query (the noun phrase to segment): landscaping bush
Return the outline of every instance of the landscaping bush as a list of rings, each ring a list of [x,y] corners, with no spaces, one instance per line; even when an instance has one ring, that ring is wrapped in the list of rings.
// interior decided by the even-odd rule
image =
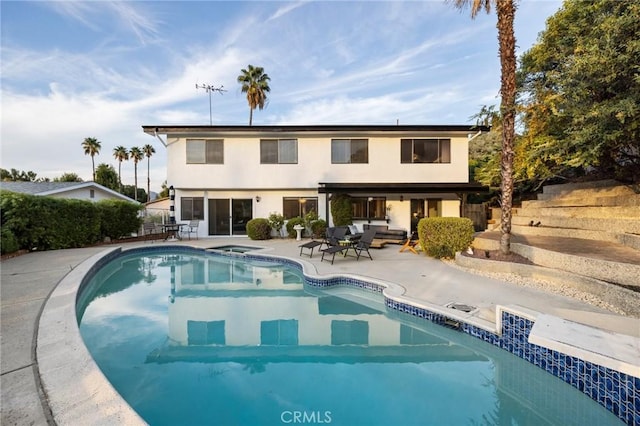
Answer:
[[[0,250],[1,254],[13,253],[19,250],[19,248],[17,240],[13,234],[9,229],[3,227],[0,231],[1,237],[0,246]]]
[[[2,227],[7,229],[15,236],[19,249],[38,250],[45,250],[78,247],[97,242],[100,236],[99,229],[100,224],[96,207],[90,201],[61,199],[14,193],[4,191],[0,194],[2,217]]]
[[[438,258],[454,258],[456,253],[467,249],[472,244],[474,230],[472,221],[467,218],[433,217],[435,218],[422,218],[418,224],[418,231],[421,245],[424,252],[433,257]]]
[[[289,238],[296,238],[297,234],[296,229],[295,231],[294,226],[298,225],[305,226],[305,222],[303,218],[299,216],[293,218],[289,220],[288,221],[286,225],[287,234]]]
[[[311,228],[313,238],[322,238],[325,236],[326,232],[327,224],[325,220],[321,219],[317,219],[317,220],[311,222],[310,228]]]
[[[352,224],[352,208],[351,197],[346,194],[341,194],[337,195],[334,195],[331,200],[331,212],[334,226],[344,226]]]
[[[139,211],[144,208],[140,205],[124,201],[114,200],[103,200],[95,204],[100,214],[100,227],[101,239],[108,237],[113,240],[129,236],[133,233],[139,231],[143,219],[139,215]]]
[[[248,237],[253,240],[266,240],[270,238],[271,230],[271,226],[268,219],[262,218],[256,218],[247,222],[246,228]]]
[[[94,203],[89,201],[38,196],[0,191],[0,205],[3,247],[6,241],[7,249],[11,247],[11,238],[7,235],[12,234],[18,249],[37,250],[48,250],[81,247],[97,243],[106,236],[117,238],[135,232],[141,224],[137,215],[140,205],[121,201],[114,201]]]

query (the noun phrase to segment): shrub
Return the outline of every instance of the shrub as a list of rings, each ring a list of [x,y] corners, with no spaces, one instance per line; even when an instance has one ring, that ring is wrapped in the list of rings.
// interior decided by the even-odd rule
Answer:
[[[351,197],[346,194],[339,194],[333,196],[331,202],[331,212],[334,226],[343,226],[352,224],[352,208]]]
[[[116,200],[103,200],[95,204],[100,214],[100,228],[101,240],[108,236],[111,240],[129,236],[134,232],[138,232],[143,220],[139,215],[139,211],[143,209],[143,205],[134,204],[129,202]]]
[[[140,224],[140,220],[137,215],[141,205],[119,201],[107,201],[96,203],[83,200],[63,199],[0,191],[0,206],[2,230],[12,234],[19,249],[38,250],[48,250],[81,247],[93,244],[108,236],[115,238],[129,234],[137,230]]]
[[[310,228],[312,233],[312,237],[315,238],[321,238],[325,236],[326,232],[327,224],[325,220],[321,219],[317,219],[317,220],[311,222],[311,224]]]
[[[287,233],[289,238],[295,238],[297,235],[297,233],[293,226],[299,225],[304,226],[305,222],[303,218],[298,216],[291,219],[287,221],[286,227]]]
[[[436,218],[424,218],[419,221],[418,226],[418,231],[422,248],[428,255],[437,258],[451,258],[455,257],[455,253],[466,249],[472,244],[474,230],[472,220],[465,218],[434,217]]]
[[[246,228],[248,237],[253,240],[265,240],[270,238],[271,230],[271,226],[268,219],[262,218],[256,218],[247,222]]]
[[[3,227],[0,231],[1,236],[0,247],[1,254],[13,253],[19,250],[19,248],[17,240],[13,234],[9,229]]]

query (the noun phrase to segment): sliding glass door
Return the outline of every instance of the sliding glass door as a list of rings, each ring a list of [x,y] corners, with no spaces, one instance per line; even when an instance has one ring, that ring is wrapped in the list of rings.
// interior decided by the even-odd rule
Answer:
[[[208,199],[209,227],[209,235],[215,236],[246,235],[246,225],[248,221],[252,219],[253,199]]]

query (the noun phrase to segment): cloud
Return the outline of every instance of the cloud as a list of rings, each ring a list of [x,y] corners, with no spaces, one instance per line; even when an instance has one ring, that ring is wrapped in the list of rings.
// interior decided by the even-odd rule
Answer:
[[[235,78],[248,63],[263,66],[272,79],[268,108],[254,113],[255,124],[299,124],[372,123],[433,124],[465,122],[481,105],[498,103],[499,73],[495,16],[480,16],[473,21],[467,16],[435,2],[193,2],[197,15],[179,2],[64,2],[25,3],[24,14],[35,8],[44,15],[52,40],[30,42],[25,32],[4,30],[2,42],[2,167],[36,171],[39,176],[57,177],[64,172],[75,172],[85,179],[91,179],[90,159],[84,155],[79,144],[86,136],[103,140],[103,150],[95,163],[117,164],[111,153],[117,144],[128,147],[155,144],[157,152],[152,159],[152,189],[157,190],[165,179],[166,152],[158,141],[141,132],[141,125],[202,124],[209,123],[209,95],[195,87],[195,83],[223,86],[227,92],[210,96],[214,124],[248,124],[248,106]],[[123,163],[124,183],[133,183],[133,164]],[[515,19],[526,21],[527,35],[539,29],[530,17]],[[533,14],[536,8],[525,3],[518,11]],[[77,33],[85,34],[86,39],[77,41]]]
[[[114,27],[121,28],[134,34],[141,44],[153,43],[160,33],[159,28],[162,23],[151,18],[150,10],[140,11],[145,2],[136,3],[120,1],[51,1],[44,4],[61,15],[80,22],[85,26],[95,31],[101,31],[110,20],[105,18],[105,14],[115,17]]]
[[[283,6],[279,8],[268,18],[267,18],[265,22],[276,20],[298,8],[303,6],[310,2],[306,1],[300,1],[298,2],[288,3]]]

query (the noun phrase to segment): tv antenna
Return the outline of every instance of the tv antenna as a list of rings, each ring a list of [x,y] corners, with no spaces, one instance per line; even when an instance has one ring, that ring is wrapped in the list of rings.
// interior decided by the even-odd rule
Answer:
[[[212,125],[212,111],[211,96],[212,92],[217,92],[221,94],[226,91],[223,87],[223,85],[219,86],[221,87],[216,87],[212,85],[208,84],[200,84],[196,83],[195,85],[196,89],[204,89],[208,94],[209,95],[210,125]]]

